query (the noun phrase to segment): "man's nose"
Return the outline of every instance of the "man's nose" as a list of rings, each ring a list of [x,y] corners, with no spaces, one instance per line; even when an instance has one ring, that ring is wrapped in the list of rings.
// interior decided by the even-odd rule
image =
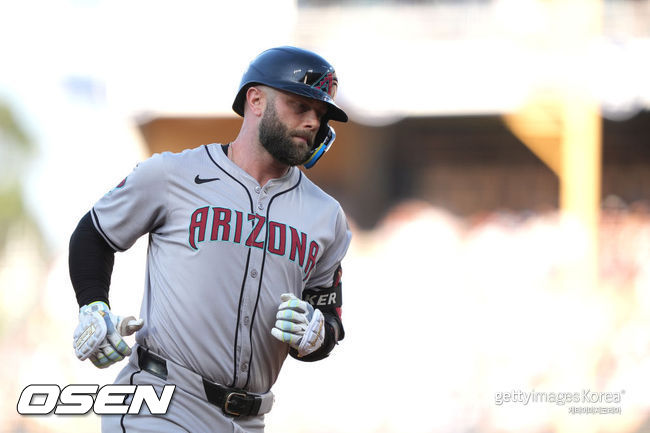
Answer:
[[[317,129],[320,125],[320,118],[316,110],[314,109],[309,109],[305,114],[304,124],[306,128],[313,129]]]

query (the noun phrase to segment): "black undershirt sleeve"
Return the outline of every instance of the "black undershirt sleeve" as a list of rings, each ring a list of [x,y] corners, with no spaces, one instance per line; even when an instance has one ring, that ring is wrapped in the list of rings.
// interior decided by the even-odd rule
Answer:
[[[80,221],[77,227],[71,236],[69,247],[69,271],[72,284],[76,294],[76,298],[80,307],[95,301],[102,301],[108,303],[108,294],[114,262],[114,251],[99,234],[92,223],[90,212],[88,212]]]

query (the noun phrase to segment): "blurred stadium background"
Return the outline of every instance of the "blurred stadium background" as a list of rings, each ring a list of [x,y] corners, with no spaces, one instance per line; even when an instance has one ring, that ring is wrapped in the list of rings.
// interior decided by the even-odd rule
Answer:
[[[80,0],[28,1],[0,1],[0,355],[0,433],[99,431],[98,417],[20,417],[15,409],[22,388],[32,383],[110,383],[120,367],[102,371],[75,359],[70,338],[77,320],[77,307],[67,273],[67,242],[80,217],[139,161],[153,153],[233,140],[240,122],[229,109],[243,70],[254,55],[271,46],[289,44],[316,50],[335,64],[341,83],[338,102],[350,113],[351,123],[337,126],[337,143],[308,175],[342,203],[353,226],[354,239],[344,265],[346,338],[331,357],[314,365],[288,360],[275,388],[276,406],[267,419],[267,432],[429,432],[650,433],[650,67],[650,0],[318,1],[191,1],[182,2]],[[138,312],[142,292],[146,239],[117,257],[111,295],[114,309],[125,314]],[[596,404],[496,403],[497,392],[613,392],[621,396],[621,402]],[[615,408],[616,414],[571,414],[570,406]]]

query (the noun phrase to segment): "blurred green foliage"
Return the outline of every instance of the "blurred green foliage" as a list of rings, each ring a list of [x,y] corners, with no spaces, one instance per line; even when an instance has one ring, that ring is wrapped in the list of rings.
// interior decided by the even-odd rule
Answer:
[[[9,145],[14,145],[26,151],[31,150],[33,147],[27,136],[20,127],[11,109],[5,104],[0,101],[0,130],[4,136],[10,139],[8,144],[3,139],[0,143],[2,146]]]
[[[37,226],[27,210],[23,198],[23,192],[21,175],[26,169],[27,162],[34,151],[34,146],[28,136],[20,125],[13,112],[8,105],[0,101],[0,251],[4,250],[10,232],[14,229],[35,230],[37,237],[41,238]]]

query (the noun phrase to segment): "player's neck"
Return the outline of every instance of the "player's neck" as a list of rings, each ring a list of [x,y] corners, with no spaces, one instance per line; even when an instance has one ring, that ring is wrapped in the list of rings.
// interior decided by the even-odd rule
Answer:
[[[285,164],[283,164],[274,159],[260,144],[249,140],[244,140],[238,136],[237,139],[231,143],[228,149],[228,158],[241,168],[251,176],[256,179],[260,186],[264,186],[269,180],[279,178],[285,175],[290,167]]]

